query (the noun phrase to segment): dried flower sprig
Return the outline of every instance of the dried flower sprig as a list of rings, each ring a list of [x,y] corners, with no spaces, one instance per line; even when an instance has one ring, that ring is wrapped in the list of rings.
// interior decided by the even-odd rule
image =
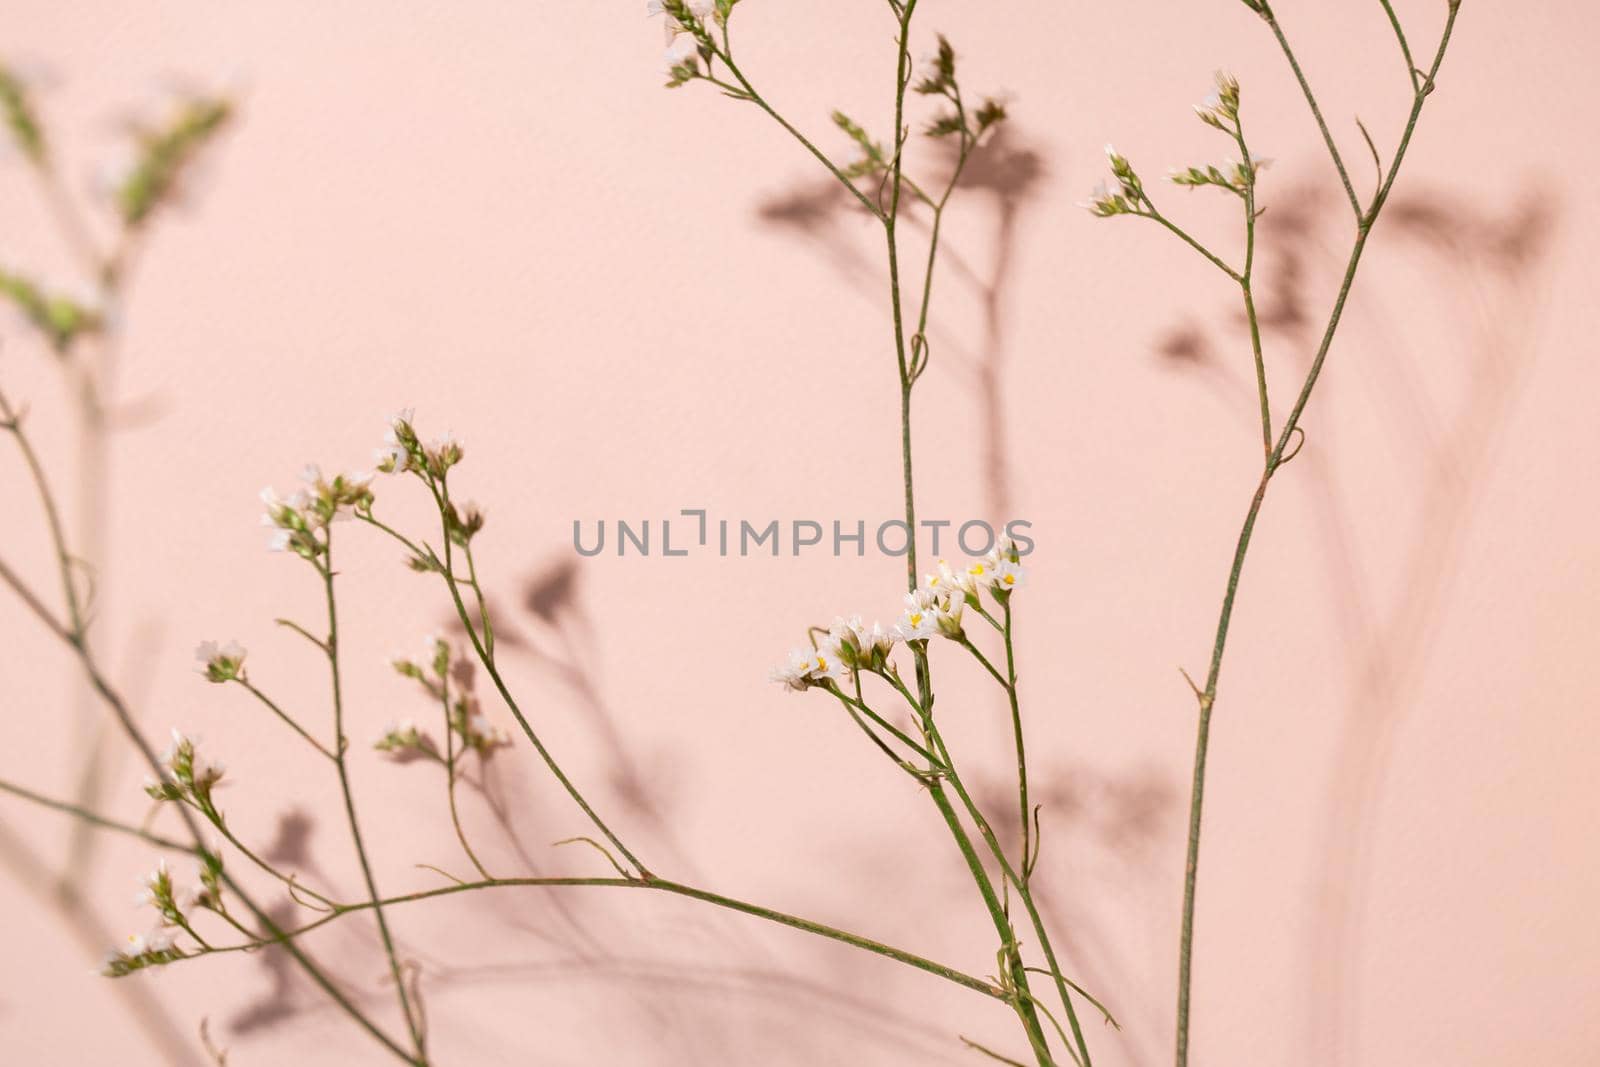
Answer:
[[[1404,31],[1388,0],[1382,2],[1406,63],[1412,91],[1410,111],[1400,141],[1386,169],[1364,125],[1357,123],[1378,167],[1377,187],[1365,203],[1358,194],[1314,92],[1268,0],[1243,0],[1269,27],[1286,58],[1315,121],[1354,216],[1356,232],[1340,285],[1315,355],[1287,417],[1275,426],[1271,410],[1259,319],[1253,297],[1257,209],[1257,181],[1265,162],[1251,156],[1242,126],[1240,84],[1228,74],[1217,74],[1215,94],[1195,110],[1202,122],[1231,136],[1240,151],[1240,161],[1227,167],[1190,167],[1174,172],[1172,179],[1181,186],[1218,185],[1242,198],[1244,209],[1244,265],[1238,271],[1156,210],[1126,159],[1107,149],[1117,191],[1099,190],[1088,206],[1096,216],[1137,215],[1155,219],[1225,273],[1239,286],[1255,366],[1264,463],[1235,546],[1204,685],[1189,681],[1199,708],[1189,820],[1179,953],[1176,1064],[1185,1067],[1188,1062],[1195,897],[1210,724],[1239,581],[1266,492],[1275,475],[1298,454],[1306,439],[1301,420],[1329,353],[1370,234],[1393,187],[1427,97],[1432,93],[1459,13],[1460,0],[1447,0],[1447,16],[1430,69],[1422,71],[1414,64]]]

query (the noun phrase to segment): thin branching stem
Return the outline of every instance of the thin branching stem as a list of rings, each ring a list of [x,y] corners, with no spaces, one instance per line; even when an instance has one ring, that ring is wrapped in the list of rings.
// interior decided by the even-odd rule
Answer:
[[[1367,210],[1356,207],[1360,222],[1322,338],[1295,403],[1284,422],[1247,509],[1233,555],[1219,617],[1205,686],[1197,691],[1199,710],[1189,817],[1179,955],[1178,1005],[1175,1056],[1177,1067],[1187,1067],[1188,1060],[1195,900],[1209,734],[1225,647],[1242,570],[1267,489],[1297,432],[1304,436],[1298,425],[1321,373],[1343,314],[1370,233],[1392,188],[1451,39],[1459,8],[1459,0],[1451,0],[1446,21],[1429,71],[1414,94],[1409,116],[1389,171]],[[1320,111],[1302,79],[1302,84],[1320,121]],[[1282,36],[1269,14],[1268,20],[1281,42]]]
[[[413,1005],[388,923],[380,903],[381,898],[361,831],[353,795],[346,756],[348,745],[345,733],[333,551],[332,525],[327,528],[323,558],[317,563],[323,582],[327,611],[328,633],[324,643],[330,674],[335,744],[335,763],[348,824],[357,857],[396,990],[396,995],[412,1039],[416,1061],[426,1062],[425,1040],[417,1012]]]
[[[1328,151],[1355,217],[1359,222],[1364,216],[1362,205],[1355,191],[1346,165],[1327,124],[1315,95],[1288,40],[1269,5],[1262,2],[1261,12],[1285,56],[1308,104]]]
[[[473,866],[485,880],[493,877],[478,858],[469,843],[459,817],[456,797],[457,765],[458,755],[464,755],[465,748],[458,754],[455,745],[456,732],[452,717],[450,703],[449,676],[448,672],[440,681],[440,692],[446,747],[446,754],[443,762],[447,777],[448,808],[453,828],[465,854]]]

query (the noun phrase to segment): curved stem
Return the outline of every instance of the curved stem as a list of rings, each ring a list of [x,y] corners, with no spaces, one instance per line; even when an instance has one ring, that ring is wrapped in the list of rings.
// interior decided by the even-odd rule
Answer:
[[[1270,7],[1263,2],[1261,9],[1263,16],[1279,44],[1290,66],[1308,104],[1329,153],[1349,202],[1357,219],[1361,219],[1364,214],[1360,201],[1355,192],[1344,161],[1328,127],[1314,93],[1283,31]]]
[[[220,812],[213,808],[200,808],[202,813],[224,839],[249,861],[261,870],[289,887],[292,891],[301,892],[329,908],[336,909],[341,906],[338,902],[297,881],[293,876],[284,874],[245,845],[228,827]]]
[[[450,505],[447,483],[441,478],[436,484],[430,479],[428,483],[438,508],[443,526],[443,576],[458,617],[478,658],[502,699],[548,769],[571,798],[596,827],[641,875],[648,876],[650,872],[603,820],[565,773],[533,729],[499,672],[495,657],[489,650],[473,624],[459,589],[453,567],[453,544],[447,516]]]
[[[713,50],[717,58],[721,60],[742,88],[747,98],[774,120],[799,143],[864,207],[875,217],[882,219],[883,213],[816,145],[771,107],[749,81],[732,58],[730,49],[717,47],[713,41]]]
[[[450,709],[448,672],[441,681],[440,692],[444,723],[446,754],[444,764],[447,775],[447,789],[449,813],[456,836],[470,862],[483,878],[489,879],[493,877],[479,860],[468,842],[459,817],[456,798],[456,774],[457,752],[455,746],[456,731],[453,726]]]

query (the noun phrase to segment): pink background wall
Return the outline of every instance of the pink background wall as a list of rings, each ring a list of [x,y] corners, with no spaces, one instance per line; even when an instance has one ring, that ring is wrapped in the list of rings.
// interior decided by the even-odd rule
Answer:
[[[224,803],[238,833],[294,852],[280,819],[309,818],[300,867],[354,895],[358,883],[330,774],[277,724],[189,670],[196,639],[239,637],[255,680],[317,722],[325,714],[320,664],[273,616],[315,617],[319,592],[306,568],[263,552],[255,490],[290,483],[302,462],[361,466],[397,406],[467,442],[460,484],[489,510],[481,555],[509,634],[515,683],[556,749],[655,868],[989,973],[993,936],[930,806],[823,700],[781,694],[764,674],[811,622],[894,610],[901,564],[886,558],[574,559],[571,520],[660,517],[696,505],[730,518],[892,518],[898,507],[896,396],[876,235],[827,196],[804,228],[773,207],[822,191],[816,168],[759,113],[698,88],[660,90],[660,29],[635,4],[118,5],[23,1],[11,4],[5,57],[52,73],[40,101],[83,190],[132,102],[147,111],[174,82],[238,89],[242,116],[139,263],[120,392],[145,418],[118,438],[104,650],[152,732],[176,723],[205,736],[234,779]],[[1576,2],[1500,6],[1471,1],[1306,423],[1306,450],[1275,484],[1244,581],[1215,726],[1197,941],[1195,1063],[1584,1064],[1600,1059],[1597,795],[1595,400],[1593,12]],[[1268,32],[1238,3],[976,5],[926,0],[918,44],[952,36],[968,87],[1005,92],[1015,119],[950,212],[950,246],[965,266],[940,276],[932,368],[917,392],[922,513],[1033,520],[1040,550],[1019,607],[1021,673],[1047,835],[1039,878],[1073,975],[1120,1015],[1123,1032],[1093,1026],[1097,1063],[1156,1064],[1169,1058],[1192,702],[1177,667],[1202,668],[1233,540],[1259,464],[1247,357],[1230,293],[1210,269],[1148,223],[1094,220],[1080,208],[1110,138],[1151,177],[1225,148],[1188,113],[1219,65],[1241,77],[1253,149],[1277,159],[1263,183],[1271,314],[1267,359],[1280,397],[1296,387],[1349,239],[1320,143]],[[1016,1048],[1008,1014],[927,975],[671,898],[506,890],[395,910],[405,952],[421,963],[440,1063],[972,1063],[955,1034]],[[373,539],[344,565],[355,782],[387,892],[439,885],[422,861],[464,873],[436,768],[387,765],[363,746],[390,719],[430,712],[381,662],[445,619],[437,589]],[[56,916],[8,875],[0,1024],[7,1063],[162,1062]],[[880,4],[740,6],[743,65],[784,111],[842,154],[829,107],[885,130],[892,27]],[[186,1032],[205,1016],[237,1064],[381,1062],[381,1054],[276,958],[231,956],[138,978]],[[1361,184],[1371,180],[1352,114],[1388,149],[1397,139],[1408,92],[1379,4],[1278,3]],[[0,776],[64,796],[75,771],[67,661],[7,598],[0,615],[5,714]],[[521,747],[496,765],[521,855],[474,795],[465,814],[496,872],[605,872],[598,858],[548,845],[584,828]],[[1009,763],[1002,708],[971,666],[945,654],[943,713],[999,811]],[[54,471],[71,478],[64,393],[45,353],[7,316],[0,375],[31,404]],[[72,277],[18,159],[0,169],[0,258]],[[144,925],[130,900],[151,849],[107,838],[82,889],[114,929]],[[371,929],[352,918],[310,945],[393,1023]],[[11,450],[4,453],[4,556],[34,574],[49,562]],[[1221,247],[1235,248],[1235,213],[1222,197],[1171,190],[1164,204]],[[48,856],[61,855],[65,821],[0,798],[5,826]],[[1419,53],[1434,41],[1443,0],[1397,2]],[[141,771],[121,756],[105,804],[138,819]],[[425,516],[410,490],[382,509],[416,526]]]

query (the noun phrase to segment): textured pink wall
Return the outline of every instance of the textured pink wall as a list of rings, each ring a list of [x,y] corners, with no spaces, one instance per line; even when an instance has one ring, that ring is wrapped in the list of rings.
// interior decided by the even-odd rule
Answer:
[[[514,678],[554,746],[659,869],[870,934],[983,974],[993,969],[992,935],[931,810],[832,709],[765,684],[765,669],[812,624],[840,612],[891,613],[901,576],[895,559],[572,559],[571,519],[658,517],[700,505],[723,517],[888,518],[898,509],[896,394],[875,235],[832,201],[803,229],[772,207],[820,188],[815,168],[760,114],[697,88],[660,90],[660,31],[635,4],[122,5],[20,1],[11,5],[5,54],[55,72],[43,102],[76,183],[109,153],[120,109],[179,78],[240,88],[242,110],[186,211],[164,223],[139,267],[121,392],[154,414],[118,442],[105,652],[154,732],[176,723],[204,735],[235,778],[225,805],[240,834],[265,842],[291,809],[311,817],[306,869],[356,892],[331,776],[272,721],[189,671],[196,639],[236,636],[250,646],[252,676],[311,717],[324,715],[319,664],[271,618],[314,614],[319,594],[306,568],[263,552],[254,491],[291,482],[302,461],[362,465],[397,406],[468,443],[460,481],[490,512],[481,556],[519,649]],[[1600,922],[1596,921],[1597,596],[1594,272],[1593,11],[1579,3],[1467,4],[1454,46],[1307,420],[1308,444],[1270,498],[1244,582],[1215,725],[1197,941],[1195,1063],[1586,1064],[1600,1058]],[[1117,1011],[1124,1029],[1092,1034],[1104,1064],[1164,1063],[1169,1054],[1192,700],[1176,668],[1203,664],[1238,522],[1257,475],[1249,367],[1230,297],[1207,267],[1151,226],[1082,212],[1109,138],[1150,174],[1218,152],[1189,111],[1218,65],[1241,77],[1254,148],[1277,159],[1264,184],[1269,273],[1295,268],[1308,323],[1277,290],[1267,356],[1279,395],[1296,386],[1348,237],[1317,136],[1269,34],[1239,3],[978,5],[926,0],[921,35],[951,34],[969,86],[1005,91],[1016,121],[949,216],[950,244],[968,269],[941,276],[932,368],[918,390],[919,493],[923,514],[1030,518],[1041,547],[1019,609],[1021,674],[1048,837],[1039,876],[1073,974]],[[954,1034],[1011,1044],[1005,1012],[896,965],[678,901],[505,890],[394,911],[405,950],[421,963],[441,1063],[970,1063]],[[392,718],[429,712],[381,663],[444,619],[437,591],[374,541],[344,566],[356,783],[386,891],[438,885],[418,861],[461,869],[437,772],[389,765],[358,748]],[[7,878],[0,1059],[21,1064],[154,1063],[121,1001],[31,892]],[[833,148],[829,107],[885,129],[892,29],[878,4],[741,4],[743,64],[783,109]],[[139,978],[189,1028],[205,1015],[238,1064],[380,1062],[380,1053],[277,960],[234,956]],[[1378,3],[1278,2],[1340,138],[1367,181],[1353,113],[1392,146],[1408,92]],[[3,599],[1,776],[61,795],[71,791],[68,661]],[[497,871],[599,871],[597,857],[547,847],[583,827],[521,748],[498,766],[525,860],[474,796],[466,812]],[[974,671],[946,655],[948,726],[997,789],[1008,769],[1003,712]],[[55,469],[70,477],[62,392],[46,357],[7,319],[0,375],[30,400]],[[0,167],[0,254],[68,274],[21,166]],[[393,1008],[370,929],[349,919],[311,943],[387,1020]],[[106,839],[84,892],[115,927],[144,924],[129,901],[151,850]],[[37,574],[48,559],[11,452],[2,459],[5,557]],[[0,820],[39,850],[59,855],[65,823],[5,798]],[[1234,214],[1216,197],[1166,198],[1218,245],[1233,241]],[[544,619],[523,609],[525,590],[570,568],[571,593]],[[1434,38],[1444,0],[1397,2],[1419,50]],[[106,803],[142,813],[139,769],[122,757]]]

